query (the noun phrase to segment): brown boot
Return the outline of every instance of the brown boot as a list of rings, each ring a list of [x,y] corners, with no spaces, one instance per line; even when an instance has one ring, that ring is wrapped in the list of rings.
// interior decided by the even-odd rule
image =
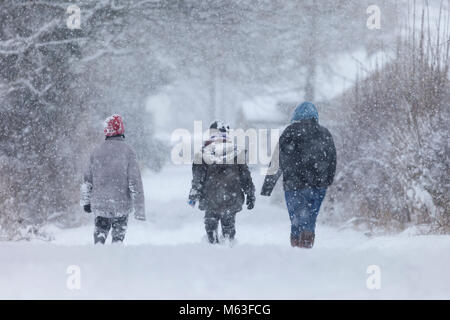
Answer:
[[[292,247],[296,247],[299,246],[300,241],[299,241],[298,237],[296,237],[291,234],[290,239],[291,245]]]
[[[315,235],[313,232],[307,231],[303,231],[301,234],[299,243],[299,247],[308,248],[312,248],[314,244]]]

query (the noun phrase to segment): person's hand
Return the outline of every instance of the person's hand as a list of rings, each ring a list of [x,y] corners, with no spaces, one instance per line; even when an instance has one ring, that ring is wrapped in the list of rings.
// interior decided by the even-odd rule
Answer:
[[[188,201],[189,207],[190,205],[193,209],[195,207],[196,203],[196,201],[194,200],[190,200]]]
[[[92,212],[91,209],[91,205],[89,204],[87,204],[83,206],[83,208],[86,213],[90,213]]]
[[[254,208],[255,202],[255,198],[252,194],[251,196],[247,196],[246,200],[247,208],[248,210],[252,210]]]

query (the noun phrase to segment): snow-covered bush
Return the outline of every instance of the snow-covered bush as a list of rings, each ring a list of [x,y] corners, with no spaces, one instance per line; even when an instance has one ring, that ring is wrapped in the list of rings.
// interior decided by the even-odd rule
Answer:
[[[341,222],[350,220],[368,227],[394,231],[413,225],[426,225],[429,232],[450,232],[450,203],[449,180],[450,175],[448,137],[448,129],[450,110],[449,53],[450,41],[448,33],[442,31],[441,36],[445,41],[429,37],[422,26],[421,30],[416,36],[411,31],[407,40],[398,40],[395,58],[378,69],[367,78],[357,83],[352,90],[341,97],[337,103],[343,108],[348,108],[352,111],[343,124],[336,129],[342,142],[338,152],[338,173],[334,184],[330,191],[327,207],[330,213],[328,220]]]
[[[140,131],[130,139],[131,144],[137,144],[142,163],[148,167],[159,168],[164,159],[157,156],[156,148],[163,149],[152,139],[151,122],[148,114],[140,111],[146,95],[155,85],[153,76],[142,77],[142,73],[158,70],[155,65],[143,63],[143,59],[130,59],[135,65],[125,64],[113,57],[120,56],[117,52],[127,46],[132,51],[136,44],[125,43],[120,41],[126,23],[119,23],[127,11],[126,7],[116,6],[114,1],[79,1],[83,14],[83,28],[71,30],[66,24],[67,14],[66,10],[72,1],[21,1],[5,0],[0,3],[0,207],[0,237],[11,239],[23,238],[23,229],[27,235],[37,234],[38,226],[51,221],[65,227],[78,224],[85,218],[79,206],[79,185],[89,152],[103,138],[101,124],[105,116],[125,109],[138,120],[129,122],[129,132]],[[143,70],[134,83],[129,81],[130,77],[120,77],[110,70],[130,75],[137,70]],[[101,73],[104,80],[97,84],[99,78],[94,76]],[[119,87],[117,82],[128,85]],[[122,66],[121,70],[111,66]],[[146,83],[143,79],[151,79]]]

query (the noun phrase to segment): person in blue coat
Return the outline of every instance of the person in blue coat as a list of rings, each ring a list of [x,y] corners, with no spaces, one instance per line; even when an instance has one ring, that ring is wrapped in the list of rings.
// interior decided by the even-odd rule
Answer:
[[[283,187],[285,194],[285,198],[291,222],[291,230],[290,239],[292,247],[312,248],[314,244],[316,220],[328,186],[332,185],[336,169],[336,150],[332,136],[326,128],[319,125],[319,118],[317,110],[314,104],[310,102],[304,102],[297,106],[293,114],[290,125],[285,129],[280,137],[278,152],[273,155],[272,161],[278,163],[278,170],[273,174],[266,175],[262,189],[261,194],[269,197],[279,177],[283,175]]]

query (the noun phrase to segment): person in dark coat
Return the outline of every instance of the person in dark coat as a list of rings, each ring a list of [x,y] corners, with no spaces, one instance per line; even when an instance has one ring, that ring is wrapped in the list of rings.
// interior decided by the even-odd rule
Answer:
[[[235,221],[236,213],[242,210],[242,206],[246,200],[247,209],[253,209],[255,201],[254,190],[255,190],[249,169],[245,161],[245,150],[238,148],[228,136],[229,132],[229,127],[220,121],[214,121],[210,127],[210,137],[204,144],[201,153],[197,154],[194,162],[192,168],[193,177],[192,182],[192,187],[189,194],[189,203],[193,208],[198,200],[199,204],[199,209],[205,212],[204,220],[206,233],[210,243],[219,243],[218,226],[220,221],[222,229],[222,238],[233,241],[236,233],[235,226]]]
[[[291,233],[290,238],[292,247],[312,248],[314,243],[316,219],[322,202],[325,196],[327,187],[333,183],[336,167],[336,151],[333,139],[329,131],[325,128],[319,125],[317,108],[310,102],[304,102],[295,109],[290,125],[285,129],[280,137],[278,147],[273,156],[271,165],[278,167],[274,175],[267,174],[260,194],[269,197],[279,177],[283,174],[283,186],[285,193],[285,198],[291,222]]]

